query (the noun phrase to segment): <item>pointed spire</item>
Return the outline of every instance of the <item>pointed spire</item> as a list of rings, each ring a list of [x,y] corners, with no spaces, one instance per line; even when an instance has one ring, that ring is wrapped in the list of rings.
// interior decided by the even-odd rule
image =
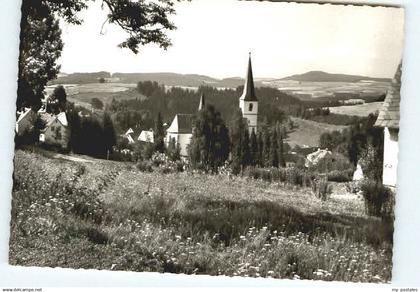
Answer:
[[[202,93],[200,99],[198,110],[199,111],[203,110],[205,107],[205,98],[204,93]]]
[[[256,98],[255,92],[253,76],[251,60],[251,51],[249,54],[249,59],[247,73],[244,88],[242,96],[239,98],[247,101],[257,101],[257,96]]]

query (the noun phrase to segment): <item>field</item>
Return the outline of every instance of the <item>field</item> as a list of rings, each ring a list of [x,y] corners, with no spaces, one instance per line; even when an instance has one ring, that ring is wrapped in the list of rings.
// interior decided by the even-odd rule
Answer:
[[[362,99],[363,96],[376,95],[380,95],[386,93],[389,83],[385,82],[372,81],[368,82],[313,82],[309,81],[303,82],[299,82],[291,80],[282,80],[278,81],[270,81],[263,84],[278,88],[279,90],[296,96],[303,100],[311,100],[312,98],[329,97],[333,98],[337,94],[343,97],[354,98],[360,95]]]
[[[323,123],[307,120],[302,119],[294,117],[291,117],[295,127],[288,135],[288,137],[285,141],[292,147],[296,145],[302,146],[307,145],[305,146],[315,147],[319,145],[319,138],[323,132],[331,132],[335,130],[339,131],[347,127],[345,126],[340,126]]]
[[[383,104],[383,102],[371,102],[373,103],[369,103],[354,105],[343,106],[335,107],[331,107],[329,108],[331,113],[346,115],[353,116],[367,117],[369,114],[374,113],[380,110]]]
[[[14,265],[105,269],[257,277],[375,282],[387,282],[391,281],[392,229],[380,219],[364,215],[364,201],[356,195],[344,193],[342,185],[336,185],[336,191],[328,201],[320,201],[309,190],[224,174],[208,175],[187,172],[165,173],[157,169],[151,173],[140,172],[134,165],[93,159],[88,157],[61,155],[48,152],[16,150],[10,247],[10,263]]]
[[[88,83],[86,84],[64,84],[68,98],[69,101],[86,108],[90,109],[90,102],[92,98],[97,98],[101,100],[104,104],[110,103],[114,97],[116,100],[127,99],[142,99],[147,98],[140,94],[135,90],[137,84],[131,83]],[[47,95],[51,94],[56,85],[51,85],[46,87],[46,93]]]

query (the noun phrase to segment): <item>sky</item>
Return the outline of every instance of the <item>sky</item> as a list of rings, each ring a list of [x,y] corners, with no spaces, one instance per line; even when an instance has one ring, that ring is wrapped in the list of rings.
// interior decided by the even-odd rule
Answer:
[[[176,14],[171,17],[178,30],[167,32],[173,43],[166,51],[153,44],[142,47],[137,55],[126,49],[117,48],[117,45],[125,39],[125,33],[113,24],[106,24],[101,28],[106,18],[106,11],[101,10],[101,1],[97,1],[79,15],[85,20],[81,26],[62,24],[64,47],[60,61],[61,71],[66,73],[106,71],[113,72],[170,72],[186,74],[200,74],[218,78],[244,76],[247,64],[248,52],[252,53],[253,70],[255,78],[280,78],[294,74],[299,74],[315,70],[336,73],[361,75],[375,77],[392,77],[402,56],[404,23],[404,10],[400,8],[308,4],[227,0],[194,0],[175,4]]]

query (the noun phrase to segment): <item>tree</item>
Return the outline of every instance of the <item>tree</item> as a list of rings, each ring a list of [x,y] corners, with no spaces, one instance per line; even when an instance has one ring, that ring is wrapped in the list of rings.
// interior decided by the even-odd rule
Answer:
[[[106,81],[104,77],[100,77],[98,80],[98,82],[102,84],[106,82]]]
[[[264,133],[264,137],[263,156],[263,161],[262,166],[271,166],[270,159],[271,143],[270,134],[268,130],[265,130]]]
[[[47,111],[50,112],[57,114],[61,112],[66,110],[67,99],[67,95],[65,89],[62,85],[59,85],[55,87],[53,92],[50,97],[49,100],[47,107]]]
[[[113,152],[113,148],[117,143],[116,135],[112,119],[108,112],[105,112],[103,118],[103,138],[105,151],[106,155],[107,155]]]
[[[75,109],[73,105],[66,113],[68,121],[70,133],[69,138],[69,147],[68,145],[69,150],[74,152],[75,153],[81,153],[81,149],[80,145],[83,138],[82,133],[82,124],[81,119],[76,109]]]
[[[78,25],[84,22],[77,16],[81,11],[87,9],[90,0],[23,0],[21,8],[20,38],[18,78],[18,89],[17,108],[19,109],[25,106],[39,107],[43,94],[44,89],[48,81],[57,77],[60,67],[56,62],[61,55],[63,45],[59,23],[57,17],[61,17],[65,22]],[[165,49],[172,44],[165,32],[176,29],[174,25],[167,16],[174,14],[174,0],[144,1],[118,0],[102,0],[102,7],[108,11],[106,22],[119,26],[128,34],[127,39],[118,45],[122,48],[127,48],[137,54],[140,46],[154,43]]]
[[[159,111],[157,118],[155,122],[154,133],[154,141],[155,151],[157,151],[161,153],[164,153],[165,150],[164,139],[165,134],[163,124],[161,113]]]
[[[246,126],[243,132],[242,146],[242,150],[241,165],[245,167],[251,165],[252,161],[250,145],[250,136],[248,128]]]
[[[279,148],[279,156],[278,154],[279,160],[279,166],[281,167],[285,167],[286,165],[286,164],[284,156],[284,145],[283,136],[281,133],[279,136],[279,140],[278,144]]]
[[[265,166],[264,165],[264,145],[263,132],[261,131],[259,131],[258,138],[258,148],[257,165],[261,167]]]
[[[251,165],[255,166],[258,165],[259,161],[259,153],[257,136],[254,130],[255,129],[252,129],[250,141],[251,162]]]
[[[229,153],[229,132],[219,112],[211,105],[207,105],[205,109],[199,112],[193,122],[193,133],[188,151],[189,153],[191,163],[194,168],[199,168],[206,171],[217,172],[217,168],[222,165],[228,159]]]
[[[91,99],[91,106],[95,109],[102,110],[104,106],[103,102],[99,99],[95,97]]]
[[[243,141],[245,129],[247,126],[244,121],[241,109],[236,109],[233,115],[233,117],[230,123],[230,132],[229,130],[230,135],[231,155],[231,160],[233,172],[237,175],[241,170],[243,162]]]
[[[278,149],[277,132],[275,128],[272,131],[272,136],[269,154],[269,166],[276,167],[280,166],[279,165]]]
[[[181,156],[180,155],[180,147],[179,143],[176,143],[175,138],[172,138],[168,144],[168,146],[166,150],[168,156],[172,161],[176,161],[180,160]]]

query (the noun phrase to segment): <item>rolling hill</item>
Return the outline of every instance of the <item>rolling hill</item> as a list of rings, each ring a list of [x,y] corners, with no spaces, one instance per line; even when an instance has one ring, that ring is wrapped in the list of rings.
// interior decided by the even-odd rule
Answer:
[[[195,74],[183,74],[166,72],[154,73],[121,73],[117,72],[112,74],[108,72],[94,72],[90,73],[80,73],[62,74],[56,79],[49,82],[49,85],[62,84],[80,84],[97,83],[100,77],[105,78],[107,83],[118,83],[135,84],[140,81],[154,81],[167,86],[198,87],[204,85],[222,88],[235,88],[244,84],[244,79],[239,77],[233,77],[221,79],[218,79],[203,75]],[[262,81],[265,79],[259,80],[255,79],[255,86],[262,86]]]
[[[283,78],[280,80],[290,80],[304,82],[350,82],[369,81],[384,82],[388,82],[391,80],[388,78],[376,78],[356,75],[338,74],[334,74],[321,71],[310,71],[308,72],[294,75]]]

